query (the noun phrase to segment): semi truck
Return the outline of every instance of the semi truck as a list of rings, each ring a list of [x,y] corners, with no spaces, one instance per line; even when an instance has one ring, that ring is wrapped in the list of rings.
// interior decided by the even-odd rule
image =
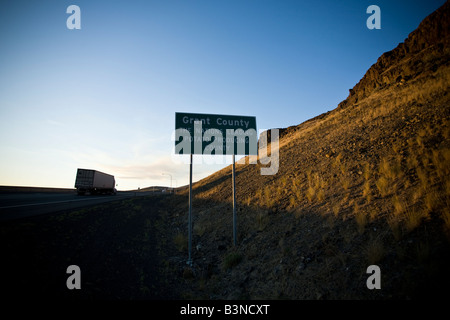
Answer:
[[[114,175],[107,174],[96,170],[88,169],[84,169],[78,168],[76,177],[75,186],[78,195],[92,194],[109,194],[116,195],[115,180]]]

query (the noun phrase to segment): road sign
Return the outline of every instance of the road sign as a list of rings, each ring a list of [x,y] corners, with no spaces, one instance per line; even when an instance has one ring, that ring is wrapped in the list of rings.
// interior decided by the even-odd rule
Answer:
[[[175,113],[175,127],[176,131],[175,146],[175,154],[182,154],[225,155],[257,155],[257,143],[256,118],[247,116],[222,115],[212,114]]]
[[[192,257],[191,253],[192,249],[192,174],[193,154],[210,155],[232,155],[232,174],[233,218],[233,242],[235,246],[237,242],[236,196],[235,155],[257,155],[257,142],[256,121],[256,117],[224,115],[209,114],[175,113],[175,127],[176,131],[175,142],[175,154],[190,154],[189,203],[188,226],[188,248],[189,254],[187,263],[192,266]]]

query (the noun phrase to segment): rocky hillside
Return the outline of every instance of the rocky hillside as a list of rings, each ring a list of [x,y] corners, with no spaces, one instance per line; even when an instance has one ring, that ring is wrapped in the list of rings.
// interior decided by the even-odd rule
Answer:
[[[333,110],[296,126],[280,130],[279,153],[279,172],[275,175],[264,176],[260,174],[261,164],[237,165],[238,245],[234,248],[232,239],[231,165],[194,185],[193,223],[194,266],[186,268],[187,242],[187,190],[183,190],[172,200],[166,216],[171,247],[164,268],[170,282],[186,298],[376,299],[430,297],[438,296],[439,289],[448,288],[447,272],[450,259],[450,95],[449,1],[427,18],[397,48],[383,54],[350,91],[350,95]],[[382,277],[382,289],[370,291],[366,285],[368,265],[380,266]]]
[[[102,205],[2,222],[0,228],[2,288],[7,302],[16,299],[87,299],[373,299],[448,298],[450,258],[450,100],[449,2],[425,19],[403,44],[380,57],[337,108],[298,125],[280,130],[278,172],[273,175],[261,175],[261,163],[236,165],[237,203],[237,246],[233,245],[231,165],[194,184],[193,223],[193,265],[187,266],[188,250],[188,189],[179,189],[176,194],[158,193],[151,196],[122,199]],[[82,268],[81,290],[67,290],[67,267],[74,264]],[[378,265],[381,276],[380,289],[369,289],[367,268]],[[166,312],[180,313],[180,308],[163,306]]]

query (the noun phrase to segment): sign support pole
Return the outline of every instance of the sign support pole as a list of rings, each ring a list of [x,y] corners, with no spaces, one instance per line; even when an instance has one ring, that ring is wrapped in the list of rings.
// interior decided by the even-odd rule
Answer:
[[[190,157],[190,165],[189,186],[189,205],[188,226],[188,245],[189,255],[187,263],[188,265],[192,266],[192,258],[191,254],[192,250],[192,177],[193,159],[193,155],[191,152]]]
[[[233,199],[233,241],[235,247],[237,243],[237,229],[236,231],[237,226],[236,207],[236,188],[235,169],[235,155],[233,152],[232,159],[232,185],[233,189],[232,193]]]

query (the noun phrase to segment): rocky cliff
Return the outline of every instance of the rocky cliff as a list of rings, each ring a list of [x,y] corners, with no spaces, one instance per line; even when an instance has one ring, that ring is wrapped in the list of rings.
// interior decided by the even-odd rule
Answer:
[[[401,85],[416,78],[424,73],[436,72],[438,68],[446,66],[450,63],[450,3],[448,0],[444,5],[424,19],[420,24],[418,28],[409,34],[408,38],[394,49],[381,55],[375,64],[371,67],[360,81],[351,89],[348,98],[339,104],[339,107],[344,107],[356,103],[369,95],[374,91],[384,88],[391,85]]]

